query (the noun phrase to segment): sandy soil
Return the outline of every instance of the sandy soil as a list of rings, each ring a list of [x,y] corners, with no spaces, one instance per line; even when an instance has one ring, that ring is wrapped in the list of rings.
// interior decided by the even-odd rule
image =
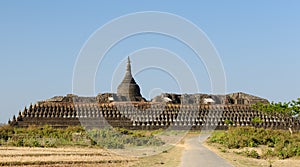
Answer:
[[[141,166],[146,167],[158,166],[165,167],[170,167],[179,166],[181,154],[185,146],[182,142],[177,145],[175,145],[170,149],[166,150],[162,153],[156,155],[138,158],[126,157],[118,155],[106,150],[99,148],[85,148],[87,147],[79,148],[77,147],[73,148],[69,147],[59,148],[40,148],[18,147],[0,147],[0,166],[24,166],[28,167],[45,166],[56,166],[60,167],[75,166],[130,166],[137,167]]]
[[[189,134],[185,135],[185,133],[183,134],[179,134],[178,136],[166,135],[162,135],[160,136],[163,140],[164,141],[168,143],[173,143],[169,145],[171,147],[162,147],[165,149],[162,153],[150,156],[142,157],[138,159],[137,163],[136,163],[131,166],[136,167],[141,167],[139,166],[148,167],[158,167],[156,166],[163,167],[176,167],[180,165],[181,158],[183,151],[183,150],[187,149],[187,145],[184,142],[184,140],[193,135]],[[177,137],[180,137],[181,141],[177,142],[179,138]]]

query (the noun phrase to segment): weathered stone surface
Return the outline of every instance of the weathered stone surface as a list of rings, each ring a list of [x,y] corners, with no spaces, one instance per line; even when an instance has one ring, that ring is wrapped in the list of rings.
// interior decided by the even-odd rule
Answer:
[[[234,100],[234,104],[255,104],[259,102],[266,104],[270,102],[266,99],[265,99],[255,96],[241,92],[237,92],[237,93],[228,94],[227,96],[231,97],[230,98]]]
[[[213,104],[243,104],[248,105],[255,104],[258,102],[264,103],[265,104],[269,103],[267,99],[262,98],[244,93],[240,92],[236,93],[235,93],[224,95],[220,95],[200,94],[172,94],[164,93],[158,96],[155,97],[150,101],[155,102],[164,102],[163,98],[166,97],[172,100],[170,103],[175,104],[205,104],[205,99],[211,99],[214,101]]]
[[[97,101],[96,97],[80,97],[76,95],[71,94],[67,94],[67,96],[55,96],[49,99],[47,99],[43,101],[39,101],[37,102],[38,104],[49,103],[61,102],[68,103],[76,102],[85,103],[93,103],[97,102]]]
[[[124,99],[121,98],[120,101],[139,101],[143,100],[142,96],[140,92],[140,88],[137,84],[132,76],[131,70],[131,66],[129,56],[128,59],[126,71],[125,76],[123,80],[119,86],[118,85],[117,91],[117,95],[122,97],[122,96],[126,98]]]
[[[47,124],[56,127],[66,127],[76,125],[82,125],[89,128],[109,126],[126,128],[131,129],[155,129],[172,127],[174,129],[200,129],[212,127],[218,129],[226,129],[230,126],[253,126],[278,129],[288,129],[291,124],[294,130],[299,130],[300,123],[299,119],[278,115],[269,115],[252,109],[250,105],[244,105],[228,104],[224,105],[220,104],[209,105],[205,104],[171,104],[148,102],[131,102],[95,103],[76,103],[54,102],[48,102],[46,103],[33,105],[21,112],[18,117],[14,117],[10,123],[13,126],[26,127],[30,125],[43,125]],[[252,121],[255,116],[261,119],[262,123],[254,125]],[[229,120],[232,124],[227,124]]]

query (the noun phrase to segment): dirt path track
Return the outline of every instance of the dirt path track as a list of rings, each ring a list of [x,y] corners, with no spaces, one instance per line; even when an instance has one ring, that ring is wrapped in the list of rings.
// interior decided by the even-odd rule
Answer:
[[[202,167],[200,166],[209,167],[217,167],[215,166],[222,167],[232,167],[232,165],[230,164],[225,160],[213,152],[208,149],[204,146],[203,146],[201,141],[205,141],[203,140],[208,136],[202,135],[199,136],[191,137],[186,140],[185,143],[185,149],[182,157],[180,166],[183,167]]]

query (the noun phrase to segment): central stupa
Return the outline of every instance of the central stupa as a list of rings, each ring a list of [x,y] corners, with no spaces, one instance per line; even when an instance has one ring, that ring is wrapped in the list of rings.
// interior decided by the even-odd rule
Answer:
[[[117,89],[117,95],[120,96],[124,96],[131,101],[141,101],[143,98],[140,92],[140,88],[132,76],[131,69],[130,58],[128,57],[127,65],[126,68],[126,72],[123,80],[120,84]]]

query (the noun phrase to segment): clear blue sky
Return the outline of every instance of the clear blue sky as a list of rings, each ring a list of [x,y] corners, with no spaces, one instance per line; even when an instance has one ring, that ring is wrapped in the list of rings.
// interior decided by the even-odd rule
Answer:
[[[87,39],[94,31],[107,22],[117,17],[134,12],[151,11],[169,12],[183,17],[191,21],[205,32],[218,51],[224,66],[227,80],[227,92],[234,92],[241,91],[267,98],[271,101],[288,101],[300,97],[300,1],[294,1],[209,1],[175,1],[171,0],[159,1],[92,1],[6,1],[2,0],[0,4],[0,72],[1,79],[0,92],[1,109],[0,114],[0,122],[5,122],[20,110],[31,103],[58,95],[64,95],[72,92],[72,78],[74,65],[79,51]],[[141,85],[144,96],[148,97],[150,88],[161,87],[167,92],[177,91],[176,85],[171,83],[169,87],[165,86],[167,81],[172,82],[170,78],[157,83],[153,81],[156,76],[163,78],[163,74],[156,71],[147,71],[136,76],[137,82]],[[145,35],[128,39],[126,48],[130,47],[129,52],[142,47],[156,45],[176,52],[178,48],[163,44],[164,37],[149,36]],[[199,67],[198,81],[203,83],[202,92],[206,93],[210,92],[207,76],[203,67]],[[109,92],[111,87],[99,76],[96,83],[97,92]],[[115,51],[117,57],[106,57],[107,62],[117,64],[128,55]],[[111,68],[107,72],[99,69],[99,75],[109,78],[115,69]],[[193,66],[192,60],[185,60]],[[142,45],[140,41],[146,41]]]

